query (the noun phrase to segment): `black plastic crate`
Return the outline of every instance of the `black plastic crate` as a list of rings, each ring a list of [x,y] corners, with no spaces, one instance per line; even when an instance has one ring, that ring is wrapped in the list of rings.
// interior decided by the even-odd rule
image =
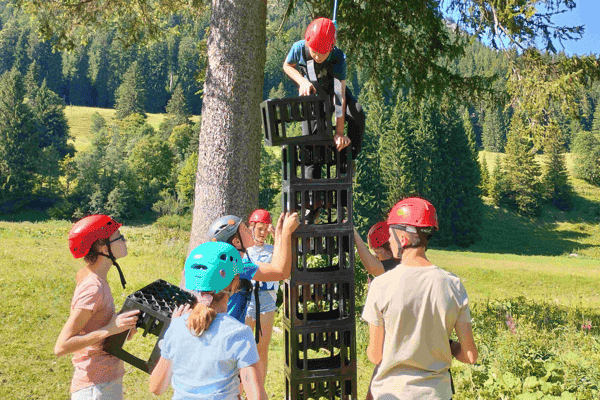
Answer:
[[[282,146],[282,172],[283,180],[291,184],[298,183],[352,183],[352,162],[351,145],[339,152],[336,147],[331,137],[328,141],[321,141],[314,136],[307,136],[312,140],[293,145]],[[306,166],[315,166],[317,173],[320,177],[310,179],[306,177]]]
[[[357,386],[356,375],[352,376],[334,376],[321,378],[305,379],[299,379],[286,374],[286,400],[353,400],[357,399]]]
[[[261,103],[261,113],[265,137],[265,143],[270,146],[275,146],[296,143],[311,142],[309,141],[333,139],[332,110],[331,102],[326,98],[314,95],[277,99],[269,99]],[[308,136],[289,136],[289,128],[286,124],[307,121],[316,121],[316,134]]]
[[[354,323],[349,326],[335,329],[330,328],[317,331],[310,329],[295,328],[285,327],[284,337],[286,352],[285,362],[286,368],[291,369],[291,374],[296,378],[310,378],[326,376],[352,374],[356,366],[356,356]]]
[[[285,181],[283,185],[282,202],[282,209],[286,211],[298,212],[299,218],[301,224],[297,232],[312,232],[314,233],[325,232],[325,230],[313,229],[318,226],[326,229],[339,228],[346,231],[351,231],[353,226],[352,221],[353,203],[352,205],[352,184],[330,184],[326,185],[308,184],[299,184],[289,185]],[[320,211],[311,217],[310,212],[317,209]]]
[[[335,278],[327,282],[319,283],[291,282],[286,279],[283,283],[283,302],[284,308],[283,321],[284,325],[291,327],[314,329],[314,333],[324,329],[353,326],[355,319],[355,310],[354,281],[352,277],[348,280],[344,281]]]
[[[158,280],[133,293],[127,297],[120,312],[132,310],[140,310],[136,327],[143,332],[144,338],[148,333],[158,337],[148,360],[144,360],[126,351],[123,347],[129,331],[108,337],[104,345],[104,350],[124,361],[148,373],[152,372],[160,357],[160,350],[157,343],[162,338],[170,323],[172,314],[178,306],[186,304],[195,305],[196,300],[195,296],[164,280]]]

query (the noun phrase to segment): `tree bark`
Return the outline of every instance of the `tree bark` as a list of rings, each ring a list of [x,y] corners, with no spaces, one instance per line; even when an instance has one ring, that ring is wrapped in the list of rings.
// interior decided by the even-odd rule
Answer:
[[[260,156],[261,122],[259,105],[262,99],[266,53],[266,0],[212,0],[212,12],[207,46],[208,62],[204,91],[201,130],[199,136],[199,153],[195,192],[195,201],[189,251],[206,240],[207,229],[216,218],[230,213],[244,219],[258,203]]]

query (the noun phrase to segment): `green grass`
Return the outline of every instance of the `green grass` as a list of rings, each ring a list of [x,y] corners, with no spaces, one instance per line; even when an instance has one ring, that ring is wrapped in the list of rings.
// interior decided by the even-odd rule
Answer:
[[[71,224],[64,221],[30,223],[0,222],[0,289],[4,295],[0,312],[3,336],[0,346],[0,378],[2,382],[3,399],[62,399],[67,396],[72,370],[69,356],[58,359],[53,355],[53,347],[57,336],[68,315],[70,301],[75,285],[74,276],[81,263],[71,258],[67,248],[67,234]],[[569,351],[580,357],[578,347],[592,345],[576,328],[577,324],[589,318],[596,320],[591,338],[598,338],[600,319],[600,259],[590,256],[571,257],[563,255],[551,256],[433,249],[430,253],[431,260],[463,278],[473,304],[476,329],[484,361],[500,357],[495,353],[500,346],[508,347],[513,339],[500,322],[492,325],[476,321],[497,315],[485,309],[513,299],[513,308],[527,306],[551,311],[566,321],[562,326],[568,326],[570,335],[555,337],[556,343],[571,343]],[[128,240],[129,254],[121,263],[128,282],[127,290],[121,289],[116,271],[108,274],[118,310],[128,294],[159,278],[178,284],[189,237],[186,230],[154,226],[123,227]],[[270,369],[266,385],[268,393],[275,398],[282,398],[284,392],[283,357],[284,351],[283,334],[274,333],[269,360]],[[365,323],[358,319],[357,334],[359,398],[364,398],[372,369],[364,354],[368,338]],[[128,399],[148,399],[147,375],[128,365],[124,383]],[[478,367],[468,367],[456,364],[457,383],[465,393],[470,393],[467,383]],[[531,336],[537,330],[527,326],[534,322],[524,314],[519,321],[521,331]],[[148,349],[137,342],[132,342],[132,352],[141,354]],[[494,344],[483,334],[494,328]],[[484,362],[480,368],[500,368]],[[521,295],[528,300],[514,301]],[[169,399],[170,395],[166,394],[158,398]]]

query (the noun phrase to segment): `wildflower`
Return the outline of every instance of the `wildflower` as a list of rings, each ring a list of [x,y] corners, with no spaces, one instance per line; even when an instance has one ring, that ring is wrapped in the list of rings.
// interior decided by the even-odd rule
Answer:
[[[516,325],[511,315],[509,314],[507,314],[506,323],[508,327],[513,334],[516,334]]]
[[[584,330],[591,330],[592,327],[591,322],[592,321],[587,320],[589,321],[585,321],[582,325],[581,328]]]

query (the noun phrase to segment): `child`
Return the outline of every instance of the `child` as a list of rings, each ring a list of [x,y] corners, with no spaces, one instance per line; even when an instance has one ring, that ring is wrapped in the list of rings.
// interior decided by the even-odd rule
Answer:
[[[160,345],[161,349],[161,358],[150,376],[149,387],[151,392],[158,395],[162,394],[171,382],[174,390],[173,399],[187,399],[198,398],[220,400],[238,400],[240,375],[248,400],[267,400],[267,395],[259,378],[260,374],[258,367],[259,356],[249,327],[236,320],[226,313],[229,296],[239,288],[239,273],[243,268],[240,253],[230,244],[218,242],[207,242],[196,247],[187,258],[184,269],[186,289],[197,295],[197,303],[189,314],[189,306],[177,309]]]
[[[113,264],[117,266],[123,283],[124,279],[116,260],[127,255],[126,240],[119,230],[122,225],[105,215],[93,215],[84,218],[73,225],[68,237],[70,251],[76,259],[83,257],[86,264],[77,274],[77,283],[71,304],[70,316],[59,334],[54,350],[57,356],[73,353],[73,363],[75,370],[71,385],[71,399],[75,400],[91,398],[105,400],[123,399],[122,378],[125,372],[123,362],[117,358],[103,351],[104,338],[131,329],[130,337],[135,331],[138,310],[129,311],[119,315],[115,314],[114,302],[107,279],[108,272]]]
[[[266,377],[268,362],[268,351],[272,333],[276,309],[277,290],[279,285],[278,281],[261,282],[259,288],[260,322],[260,339],[257,345],[260,358],[259,365],[261,372],[261,376]],[[271,223],[271,216],[267,210],[257,209],[251,215],[249,219],[249,223],[255,245],[247,249],[247,254],[250,260],[254,262],[265,263],[271,263],[274,246],[269,244],[265,244],[265,240],[273,229]],[[246,315],[246,324],[254,330],[256,323],[256,305],[255,292],[253,291]]]
[[[374,279],[370,286],[362,316],[369,324],[370,337],[367,352],[368,359],[378,366],[370,388],[374,399],[392,398],[397,399],[452,399],[452,393],[449,369],[454,355],[459,361],[474,364],[477,358],[477,349],[473,338],[467,293],[460,279],[430,263],[425,254],[430,237],[438,228],[436,212],[432,204],[420,198],[406,198],[393,207],[387,220],[389,225],[391,249],[395,256],[402,254],[402,263],[389,272]],[[452,331],[456,331],[459,342],[449,341]]]
[[[297,213],[291,214],[287,213],[280,216],[275,232],[275,241],[271,263],[258,262],[255,264],[247,258],[247,249],[255,245],[252,234],[244,222],[238,217],[230,215],[219,218],[209,227],[208,236],[209,240],[230,243],[238,250],[243,259],[244,267],[240,274],[240,280],[254,280],[262,282],[280,281],[288,278],[291,272],[291,235],[299,225]],[[236,294],[230,298],[228,306],[228,313],[241,322],[245,322],[247,303],[250,299],[250,291],[246,290]]]
[[[375,254],[375,257],[369,250],[355,228],[354,230],[355,244],[361,259],[368,273],[376,277],[392,269],[401,262],[401,258],[395,258],[392,253],[389,242],[389,228],[386,222],[382,221],[374,225],[368,232],[368,240],[369,246]]]
[[[299,92],[301,96],[322,92],[330,98],[335,97],[335,112],[336,122],[334,140],[338,152],[351,144],[351,157],[355,160],[360,151],[365,128],[365,116],[361,106],[357,102],[350,90],[346,88],[346,57],[343,51],[334,46],[336,39],[336,30],[332,20],[326,18],[317,18],[306,28],[305,39],[294,43],[283,64],[283,70],[299,87]],[[320,165],[309,165],[306,169],[306,177],[310,179],[319,179],[321,175]],[[316,128],[316,121],[307,121],[302,123],[302,135],[312,135]],[[348,136],[344,136],[344,126],[347,119],[348,125]]]

